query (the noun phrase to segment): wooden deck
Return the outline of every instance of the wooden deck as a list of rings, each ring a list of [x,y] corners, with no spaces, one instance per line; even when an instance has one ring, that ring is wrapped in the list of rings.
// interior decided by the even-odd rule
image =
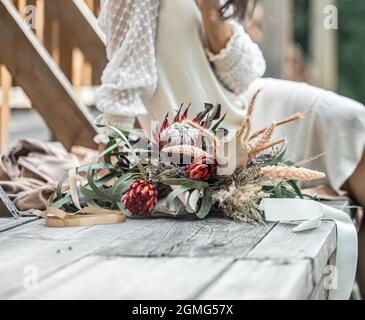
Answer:
[[[31,218],[13,219],[0,217],[0,298],[7,299],[326,299],[328,293],[323,287],[323,270],[336,249],[336,229],[333,222],[323,222],[321,228],[310,232],[292,233],[292,224],[245,224],[224,219],[212,218],[203,221],[163,219],[128,219],[124,224],[58,229],[44,228],[44,221]]]

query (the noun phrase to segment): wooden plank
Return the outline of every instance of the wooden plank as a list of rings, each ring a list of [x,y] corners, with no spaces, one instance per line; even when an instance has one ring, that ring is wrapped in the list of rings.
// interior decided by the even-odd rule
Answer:
[[[95,17],[83,0],[72,0],[68,1],[60,0],[46,1],[46,9],[54,18],[59,20],[65,33],[74,47],[78,47],[83,53],[87,61],[91,63],[93,67],[94,77],[100,79],[107,62],[105,46],[105,37],[98,25]]]
[[[44,278],[63,267],[92,252],[104,257],[115,255],[146,257],[154,256],[158,257],[167,256],[199,256],[216,255],[228,257],[242,255],[256,244],[270,228],[243,224],[227,220],[220,223],[219,219],[203,221],[189,221],[169,219],[129,220],[121,225],[103,226],[96,226],[88,228],[55,229],[45,228],[42,222],[33,223],[0,234],[0,242],[7,243],[7,246],[0,246],[0,261],[7,261],[0,265],[0,281],[3,285],[0,289],[0,297],[5,296],[10,292],[17,291],[22,285],[24,268],[29,265],[36,266],[39,270],[39,277]],[[122,250],[117,250],[119,246]]]
[[[22,87],[54,133],[57,140],[61,141],[67,149],[74,145],[81,145],[89,147],[96,147],[93,141],[96,131],[93,122],[84,105],[74,93],[70,84],[31,31],[26,26],[10,1],[6,0],[0,0],[0,59],[5,63],[12,73],[16,80]]]
[[[24,275],[24,271],[29,265],[38,269],[38,277],[40,280],[54,273],[58,270],[91,253],[97,251],[101,247],[127,233],[132,234],[139,233],[148,226],[147,220],[142,227],[139,223],[135,224],[126,222],[118,225],[114,225],[72,228],[45,228],[43,219],[35,222],[29,223],[23,226],[0,233],[0,262],[0,297],[7,297],[9,294],[17,292],[23,288]]]
[[[12,81],[12,77],[6,66],[0,64],[0,69],[1,91],[2,91],[0,105],[0,153],[5,152],[8,145],[9,136],[10,118],[10,106],[9,102],[10,98],[9,95],[11,87]]]
[[[5,192],[1,186],[0,187],[0,217],[3,216],[12,216],[16,218],[19,217],[19,212],[18,210]]]
[[[20,87],[12,87],[9,92],[9,101],[10,111],[14,109],[31,109],[31,102],[24,92]],[[96,87],[88,86],[81,86],[77,92],[79,97],[86,106],[91,106],[95,105],[95,93]],[[2,93],[0,90],[0,101],[2,98]]]
[[[123,299],[139,300],[144,299],[190,299],[217,277],[232,261],[228,258],[118,258],[108,259],[93,256],[85,259],[61,271],[38,285],[36,289],[26,291],[12,298],[17,299]]]
[[[57,21],[51,16],[47,10],[45,10],[45,14],[44,27],[43,33],[44,45],[47,50],[50,54],[55,62],[59,64],[60,59],[59,54],[59,25]]]
[[[328,300],[329,294],[328,286],[329,278],[328,280],[329,273],[322,275],[322,277],[316,286],[316,287],[312,293],[310,299],[313,300]],[[328,265],[334,265],[336,260],[336,252],[334,252],[331,256],[328,262]]]
[[[11,229],[21,226],[25,224],[39,219],[36,217],[25,217],[23,218],[0,218],[0,232],[4,232]]]
[[[293,225],[285,224],[278,224],[273,229],[248,255],[249,258],[277,260],[283,260],[305,258],[311,259],[312,263],[315,284],[319,282],[323,275],[323,271],[336,247],[336,228],[334,222],[324,221],[320,228],[304,232],[296,233],[292,231]]]
[[[69,37],[70,39],[70,34],[66,31],[63,25],[61,25],[60,28],[59,38],[60,60],[59,65],[61,69],[70,82],[72,82],[73,74],[73,47],[70,42]]]
[[[191,257],[204,256],[219,256],[240,257],[246,254],[268,233],[273,226],[273,224],[266,225],[260,224],[255,225],[251,224],[245,224],[227,219],[217,218],[209,218],[203,221],[189,220],[161,219],[153,220],[147,224],[142,221],[131,221],[127,223],[130,225],[140,225],[140,232],[134,232],[121,233],[121,237],[117,240],[102,248],[98,254],[109,256],[154,256],[158,257],[165,256],[187,256]]]
[[[320,229],[298,234],[293,233],[290,225],[269,226],[244,224],[219,218],[212,218],[205,220],[143,219],[129,219],[125,223],[117,225],[59,229],[45,228],[42,221],[37,221],[0,233],[0,243],[7,244],[0,247],[0,298],[29,298],[33,299],[76,298],[123,298],[136,299],[164,297],[170,292],[170,298],[215,298],[219,299],[240,298],[271,298],[282,299],[286,298],[299,299],[309,298],[320,281],[315,281],[316,273],[321,274],[320,262],[330,249],[335,228],[332,222],[324,222]],[[24,284],[29,268],[36,272],[39,285],[37,291],[24,291]],[[196,287],[188,282],[190,278],[199,283]],[[166,291],[159,285],[169,286],[171,281],[171,287],[167,287]],[[176,297],[173,288],[179,288]],[[207,275],[203,282],[198,279]],[[85,259],[90,254],[95,257]]]
[[[205,291],[199,295],[199,299],[225,300],[234,299],[240,300],[249,299],[263,299],[307,299],[310,295],[313,289],[313,281],[311,275],[312,274],[310,260],[302,260],[292,261],[288,263],[269,261],[244,260],[235,262],[224,274]]]

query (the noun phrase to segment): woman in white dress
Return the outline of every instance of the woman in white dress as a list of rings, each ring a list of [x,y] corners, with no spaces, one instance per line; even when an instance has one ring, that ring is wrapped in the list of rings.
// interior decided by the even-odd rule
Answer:
[[[224,124],[225,128],[232,129],[242,122],[246,112],[247,102],[258,88],[263,88],[257,102],[254,117],[254,125],[258,128],[297,112],[302,112],[306,115],[305,119],[283,129],[283,133],[289,138],[288,157],[294,161],[308,159],[320,154],[325,154],[306,165],[311,168],[324,171],[328,177],[322,182],[336,191],[347,190],[365,209],[365,108],[360,103],[333,93],[301,83],[272,79],[262,79],[266,66],[261,50],[250,38],[236,18],[242,18],[246,9],[248,0],[123,0],[102,0],[100,24],[107,37],[107,53],[109,62],[102,77],[102,84],[97,93],[97,106],[103,113],[102,123],[128,128],[133,128],[136,117],[145,131],[150,132],[152,121],[161,121],[168,111],[171,115],[181,103],[192,104],[190,111],[193,116],[200,111],[205,102],[220,103],[227,114]],[[359,276],[360,284],[365,284],[365,250],[360,250]],[[101,131],[95,140],[101,144],[105,139],[106,133]],[[359,242],[365,244],[365,236],[363,231]]]

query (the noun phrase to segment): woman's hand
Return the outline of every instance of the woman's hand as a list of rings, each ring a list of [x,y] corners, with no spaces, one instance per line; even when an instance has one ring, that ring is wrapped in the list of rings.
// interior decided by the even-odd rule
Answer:
[[[232,27],[227,21],[223,19],[220,12],[221,4],[220,0],[199,0],[198,4],[201,11],[206,35],[210,49],[215,54],[219,53],[222,49],[226,47],[227,43],[231,37],[233,33]]]

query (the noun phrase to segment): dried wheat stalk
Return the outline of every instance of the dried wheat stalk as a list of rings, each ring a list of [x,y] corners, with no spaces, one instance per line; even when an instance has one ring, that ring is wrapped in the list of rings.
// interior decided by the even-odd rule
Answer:
[[[295,121],[300,120],[304,118],[304,115],[301,113],[296,113],[282,120],[276,122],[276,127],[281,126],[289,123]],[[255,138],[264,132],[267,128],[263,128],[265,129],[262,129],[253,133],[249,138],[249,140],[251,140]]]
[[[251,150],[249,154],[249,158],[251,159],[255,157],[258,154],[270,148],[279,144],[285,143],[284,142],[288,139],[285,137],[280,139],[279,139],[272,142],[266,144],[262,146]]]
[[[251,152],[255,152],[255,150],[259,149],[270,143],[271,140],[276,127],[276,122],[272,122],[270,126],[268,126],[264,132],[259,136],[257,140],[251,143],[249,147],[249,155]]]
[[[326,176],[324,173],[317,171],[304,168],[289,167],[271,166],[263,167],[260,171],[263,176],[271,180],[280,180],[284,179],[289,180],[293,180],[310,181],[324,178]]]
[[[261,93],[262,89],[258,89],[253,96],[249,104],[247,112],[247,117],[252,117],[255,105],[256,105],[257,98],[260,93]]]

